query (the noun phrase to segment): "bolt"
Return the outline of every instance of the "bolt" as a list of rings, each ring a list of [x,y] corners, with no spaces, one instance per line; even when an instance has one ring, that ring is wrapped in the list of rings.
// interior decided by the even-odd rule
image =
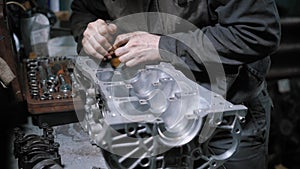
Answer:
[[[42,87],[43,95],[42,96],[46,99],[49,97],[50,93],[46,85],[46,81],[42,81]]]
[[[55,86],[56,85],[52,84],[49,89],[49,92],[52,93],[56,92]]]
[[[45,71],[43,67],[41,66],[38,67],[41,81],[46,81],[47,80],[47,76]]]
[[[69,91],[71,91],[71,86],[65,82],[65,80],[62,74],[59,74],[59,77],[61,82],[60,89],[59,87],[60,91],[61,91],[65,93]]]
[[[52,73],[51,67],[47,64],[46,65],[46,66],[48,77],[47,83],[51,85],[54,84],[56,84],[58,79],[57,80],[57,76]]]

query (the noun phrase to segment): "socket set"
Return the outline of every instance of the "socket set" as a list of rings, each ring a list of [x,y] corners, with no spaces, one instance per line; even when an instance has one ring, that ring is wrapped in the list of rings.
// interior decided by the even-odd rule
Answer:
[[[24,60],[26,77],[26,98],[29,112],[34,114],[43,113],[59,112],[70,111],[74,110],[74,106],[73,99],[76,95],[72,90],[73,83],[77,83],[74,80],[73,68],[74,68],[74,56],[62,56],[60,57],[40,57],[32,59],[28,59]]]

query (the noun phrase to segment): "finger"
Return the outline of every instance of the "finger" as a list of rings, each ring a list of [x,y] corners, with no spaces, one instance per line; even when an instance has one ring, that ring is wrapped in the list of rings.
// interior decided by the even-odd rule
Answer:
[[[117,48],[127,43],[130,39],[132,37],[131,34],[124,34],[117,36],[115,41],[113,45],[116,49]]]
[[[115,24],[111,23],[109,24],[108,24],[107,28],[109,33],[111,34],[115,34],[117,30],[117,26]]]
[[[107,24],[104,20],[100,19],[97,19],[95,23],[97,27],[99,27],[107,25]]]
[[[113,46],[109,43],[109,42],[105,37],[98,34],[94,36],[94,38],[98,43],[99,44],[107,51]]]
[[[108,54],[107,50],[104,49],[102,45],[102,44],[99,43],[95,38],[96,37],[92,37],[87,40],[85,38],[86,44],[90,44],[95,51],[100,54],[103,55],[103,56]]]
[[[105,25],[100,28],[99,27],[98,33],[106,38],[106,40],[110,43],[112,43],[113,38],[112,35],[113,34],[116,32],[116,27],[113,23],[114,26]]]
[[[141,62],[137,61],[139,60],[135,58],[130,60],[126,62],[125,61],[125,65],[128,67],[132,67],[137,65]]]
[[[89,28],[94,29],[95,29],[95,31],[99,34],[103,36],[107,39],[111,38],[110,37],[110,33],[109,31],[108,24],[103,20],[99,19],[94,23],[96,24],[94,24]]]
[[[104,27],[98,28],[99,30],[98,29],[98,34],[99,34],[103,36],[106,38],[112,37],[111,36],[109,33],[107,26],[102,26]]]
[[[130,53],[132,52],[128,52],[125,54],[120,56],[119,59],[121,62],[125,63],[129,61],[130,60],[134,59],[134,56]]]
[[[95,57],[101,60],[103,59],[103,55],[99,54],[93,47],[91,44],[87,43],[86,43],[83,48],[84,52],[88,55]]]
[[[129,52],[129,50],[125,45],[124,47],[120,47],[115,50],[114,52],[117,57],[123,57],[125,58],[123,59],[128,58],[128,56],[124,57],[126,56],[123,56]]]
[[[87,26],[87,27],[84,33],[84,36],[92,36],[96,33],[101,33],[98,31],[100,31],[102,27],[105,27],[103,26],[107,24],[103,21],[104,20],[99,19],[98,20],[94,22],[90,22]]]
[[[84,31],[83,36],[87,38],[89,38],[93,36],[95,34],[97,34],[97,30],[92,26],[88,25],[87,29]]]

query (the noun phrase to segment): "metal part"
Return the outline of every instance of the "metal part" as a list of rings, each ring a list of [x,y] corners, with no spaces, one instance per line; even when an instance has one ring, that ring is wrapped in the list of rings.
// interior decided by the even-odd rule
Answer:
[[[47,76],[46,72],[43,67],[44,66],[40,66],[38,67],[40,78],[41,83],[42,81],[46,82],[47,78]]]
[[[28,62],[27,67],[32,70],[33,70],[37,69],[38,65],[38,64],[37,60],[28,60]]]
[[[70,73],[70,77],[72,82],[72,88],[78,89],[79,87],[79,85],[76,80],[74,73],[72,73],[74,72]]]
[[[55,85],[51,85],[49,88],[49,92],[51,93],[55,93],[56,92]]]
[[[14,152],[15,157],[18,159],[18,167],[21,169],[53,168],[60,169],[62,168],[61,159],[58,149],[59,149],[59,144],[54,141],[53,129],[47,125],[43,125],[43,135],[39,136],[40,135],[30,134],[26,135],[20,128],[15,128]]]
[[[46,67],[48,76],[47,82],[49,86],[54,86],[56,83],[57,85],[58,77],[52,73],[51,67],[47,64],[46,63]]]
[[[41,100],[47,99],[49,97],[50,93],[47,87],[47,76],[45,70],[42,66],[37,67],[39,68],[40,78],[40,82],[42,90],[42,93]]]
[[[104,156],[111,168],[207,168],[214,169],[220,167],[236,151],[240,141],[240,135],[241,131],[240,120],[244,118],[246,114],[247,108],[242,105],[234,105],[224,99],[219,95],[203,87],[192,81],[170,64],[166,63],[161,63],[158,65],[147,65],[145,68],[129,72],[125,69],[101,68],[94,61],[87,57],[78,56],[76,62],[76,69],[73,71],[76,76],[76,80],[80,85],[80,89],[84,90],[82,97],[85,105],[84,111],[76,110],[78,117],[85,117],[81,121],[82,126],[89,134],[93,143],[103,148]],[[202,149],[208,145],[216,130],[223,130],[229,133],[232,138],[232,146],[220,154],[206,153]],[[234,119],[225,123],[226,118]],[[173,153],[173,151],[180,151],[182,154]]]
[[[60,91],[65,93],[69,91],[71,91],[72,87],[67,83],[65,81],[63,74],[59,74],[60,81],[61,83],[59,89]]]
[[[42,96],[46,98],[48,98],[50,94],[50,92],[47,87],[46,81],[42,81],[41,83],[42,89],[43,93],[42,91]]]

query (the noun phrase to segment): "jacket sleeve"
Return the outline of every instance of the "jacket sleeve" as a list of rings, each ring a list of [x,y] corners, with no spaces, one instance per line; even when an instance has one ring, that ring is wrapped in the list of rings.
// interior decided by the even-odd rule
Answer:
[[[253,62],[271,54],[279,45],[281,33],[280,32],[280,21],[274,0],[208,0],[208,6],[210,13],[210,18],[214,23],[192,32],[186,33],[180,33],[173,36],[162,36],[159,45],[161,49],[174,53],[178,56],[185,55],[191,56],[196,62],[200,62],[198,56],[195,55],[195,51],[191,50],[188,46],[198,44],[197,48],[205,50],[207,49],[207,43],[203,41],[208,38],[220,57],[222,63],[230,65],[238,65]]]
[[[83,37],[83,33],[89,23],[99,19],[107,20],[110,19],[102,0],[73,0],[72,4],[71,5],[72,12],[70,18],[71,30],[76,42],[77,42],[77,52],[79,53],[82,47],[81,40],[82,42]]]

